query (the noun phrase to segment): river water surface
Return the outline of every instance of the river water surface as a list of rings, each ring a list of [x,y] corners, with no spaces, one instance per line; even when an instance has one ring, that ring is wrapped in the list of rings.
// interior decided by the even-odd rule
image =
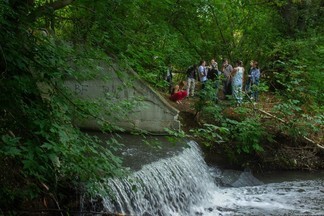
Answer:
[[[223,215],[324,215],[324,173],[311,174],[298,172],[266,173],[255,177],[251,173],[231,170],[223,170],[216,167],[211,167],[206,164],[201,151],[194,141],[172,143],[164,137],[158,138],[151,138],[143,142],[141,137],[123,136],[122,141],[128,144],[120,153],[124,158],[125,164],[133,170],[131,175],[122,179],[107,179],[106,183],[111,189],[110,196],[102,196],[102,203],[105,211],[122,213],[128,215],[177,215],[181,216],[190,215],[212,216]]]

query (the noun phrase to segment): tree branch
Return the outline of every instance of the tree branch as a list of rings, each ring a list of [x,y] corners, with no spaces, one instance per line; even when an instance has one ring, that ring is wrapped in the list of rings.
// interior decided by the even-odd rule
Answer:
[[[32,18],[32,20],[36,20],[39,17],[44,15],[50,11],[53,11],[61,9],[71,4],[77,0],[56,0],[58,1],[48,3],[41,6],[35,9],[35,11],[28,16]]]
[[[275,119],[285,124],[286,124],[289,123],[284,120],[265,111],[260,109],[255,109],[262,113]],[[319,148],[324,149],[324,146],[323,146],[318,143],[317,143],[309,138],[305,136],[302,136],[302,138],[303,138],[310,143],[314,144],[315,145]]]
[[[49,8],[53,9],[54,10],[58,10],[63,8],[69,5],[76,0],[57,0],[59,1],[52,2],[39,7],[37,10],[40,11],[45,10]]]

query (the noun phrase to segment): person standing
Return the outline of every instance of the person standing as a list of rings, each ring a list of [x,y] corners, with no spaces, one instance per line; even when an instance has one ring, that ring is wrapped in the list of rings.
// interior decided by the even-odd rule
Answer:
[[[171,95],[172,91],[172,66],[173,65],[169,64],[166,71],[166,76],[165,80],[168,82],[169,86],[168,85],[168,90]]]
[[[215,81],[218,75],[218,64],[213,58],[210,63],[210,66],[208,68],[207,79],[210,80]]]
[[[194,65],[189,67],[187,70],[187,95],[189,98],[189,95],[193,97],[194,96],[195,86],[197,70],[197,66],[195,63]]]
[[[200,79],[200,81],[202,84],[202,89],[206,88],[205,87],[205,86],[207,79],[207,71],[205,65],[206,65],[206,61],[202,60],[200,62],[200,67],[199,65],[198,71]]]
[[[231,74],[233,70],[233,68],[231,64],[229,64],[228,59],[225,59],[223,62],[222,69],[223,75],[224,73],[223,88],[224,98],[226,98],[226,95],[230,95],[231,93]]]
[[[252,63],[251,76],[251,83],[252,97],[255,101],[256,103],[258,100],[258,88],[260,77],[260,70],[258,66],[258,62],[257,61],[253,61]]]
[[[219,76],[218,63],[213,59],[212,58],[208,72],[208,77],[207,75],[208,80],[210,80],[212,81],[214,85],[213,86],[215,89],[215,100],[217,103],[218,99],[218,94],[219,80]]]
[[[250,94],[251,80],[251,73],[253,69],[253,60],[251,60],[250,65],[250,70],[248,71],[247,78],[248,76],[245,86],[245,91],[248,96]]]
[[[232,73],[232,94],[233,96],[236,100],[238,106],[240,106],[242,104],[243,98],[243,86],[244,70],[242,61],[237,61],[236,66],[233,70]]]

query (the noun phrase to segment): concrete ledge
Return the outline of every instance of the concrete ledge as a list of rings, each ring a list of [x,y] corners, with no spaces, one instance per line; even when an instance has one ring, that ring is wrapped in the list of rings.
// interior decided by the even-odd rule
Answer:
[[[102,68],[104,67],[105,74],[101,74],[97,77],[93,79],[80,81],[76,80],[66,80],[65,86],[75,93],[75,96],[86,100],[102,101],[104,105],[103,110],[109,110],[112,106],[129,100],[139,104],[128,113],[119,112],[109,115],[105,114],[102,117],[127,131],[135,131],[142,130],[153,133],[165,134],[165,128],[176,130],[180,130],[180,122],[178,119],[179,111],[170,105],[164,98],[145,82],[139,78],[135,71],[122,69],[114,65],[108,65],[104,63],[100,63]],[[100,130],[100,126],[95,119],[88,119],[81,122],[76,120],[76,124],[81,128],[96,130]]]

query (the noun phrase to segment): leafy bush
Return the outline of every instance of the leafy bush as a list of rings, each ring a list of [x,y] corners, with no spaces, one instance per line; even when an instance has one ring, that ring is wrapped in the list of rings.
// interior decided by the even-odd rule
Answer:
[[[80,131],[73,123],[73,117],[89,118],[99,110],[92,103],[84,101],[82,105],[70,96],[63,86],[64,80],[67,76],[86,78],[72,68],[71,57],[84,59],[73,63],[84,63],[93,58],[94,52],[89,52],[89,55],[82,54],[71,46],[51,36],[46,37],[29,33],[29,26],[23,15],[14,13],[8,6],[8,11],[1,10],[0,22],[3,30],[0,35],[1,47],[1,58],[0,64],[2,72],[0,82],[0,96],[1,100],[0,107],[0,152],[2,177],[0,179],[0,206],[15,207],[21,202],[33,199],[41,193],[48,193],[57,194],[60,187],[88,187],[88,192],[95,189],[94,184],[104,177],[121,175],[123,171],[120,158],[114,155],[115,150],[121,148],[119,144],[110,139],[105,143]],[[10,177],[17,177],[10,180],[18,179],[16,185],[7,182]],[[110,104],[110,108],[121,106],[119,103]],[[127,108],[132,109],[128,102],[123,108]]]
[[[234,123],[235,126],[234,131],[238,131],[233,134],[234,138],[238,141],[237,153],[245,153],[250,154],[255,152],[259,152],[263,151],[262,142],[264,142],[264,136],[267,135],[267,134],[261,124],[260,119],[261,118],[255,117],[251,117],[247,118],[243,121]]]
[[[224,127],[220,127],[212,124],[204,124],[204,127],[192,130],[189,131],[192,133],[193,133],[194,137],[202,138],[202,144],[206,146],[207,147],[212,147],[216,144],[219,144],[225,142],[228,134],[229,134],[229,130],[228,129]]]

